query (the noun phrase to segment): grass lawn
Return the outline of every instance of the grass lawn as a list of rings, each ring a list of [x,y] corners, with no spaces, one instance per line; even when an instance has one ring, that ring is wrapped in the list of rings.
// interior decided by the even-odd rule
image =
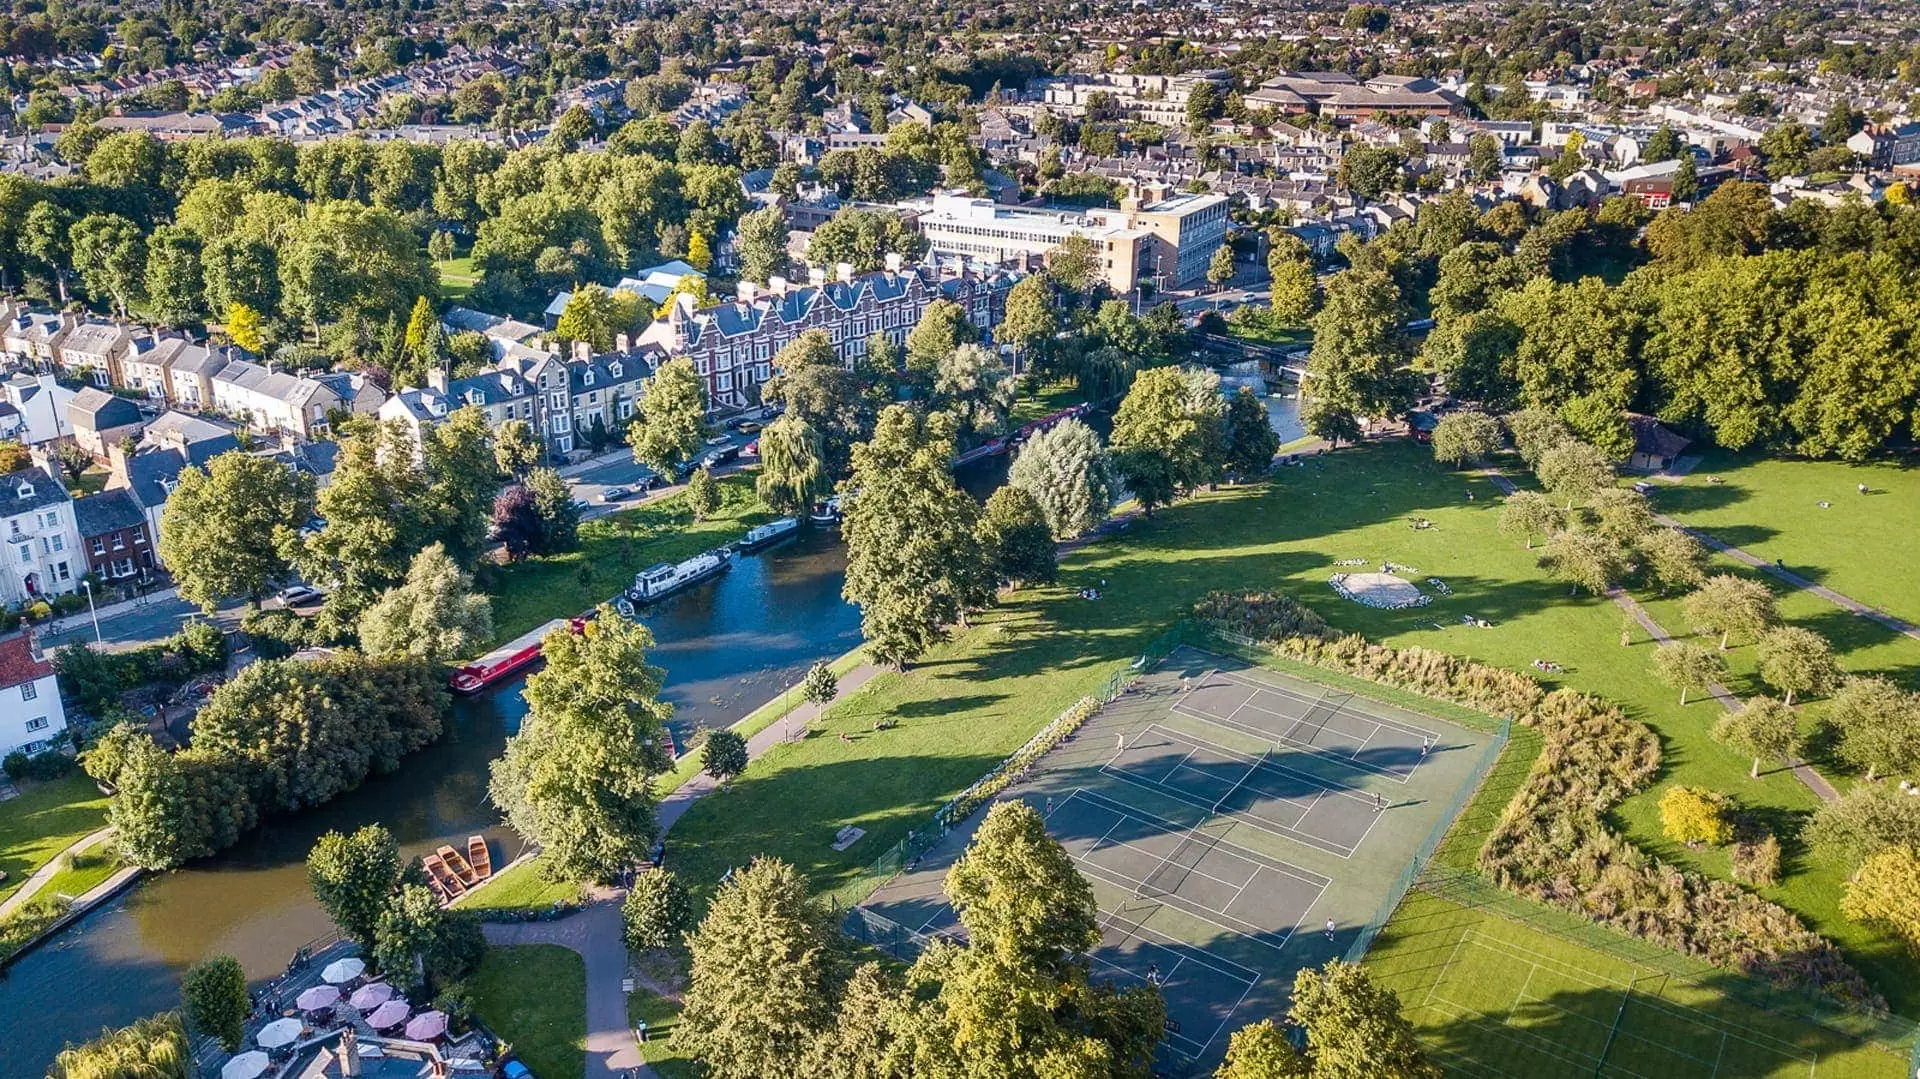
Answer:
[[[1044,384],[1033,395],[1023,395],[1017,399],[1010,414],[1009,426],[1016,427],[1059,411],[1086,402],[1086,395],[1079,390],[1071,379]]]
[[[108,469],[95,465],[83,472],[78,481],[69,485],[71,494],[76,497],[99,493],[112,476]]]
[[[1789,569],[1860,601],[1920,623],[1920,576],[1912,572],[1920,492],[1920,468],[1889,459],[1865,463],[1779,459],[1712,451],[1680,486],[1657,483],[1653,503],[1663,512],[1769,561],[1780,558]],[[1872,493],[1863,497],[1856,490],[1864,482]],[[1714,474],[1725,480],[1720,485],[1706,482]]]
[[[1313,331],[1308,327],[1268,328],[1264,326],[1249,326],[1228,318],[1229,337],[1253,344],[1283,349],[1289,349],[1311,345]]]
[[[733,724],[729,728],[746,740],[779,721],[806,701],[799,693],[790,689],[788,693],[769,701]],[[699,773],[703,767],[702,754],[691,747],[683,747],[682,754],[671,771],[662,776],[655,785],[656,795],[662,797],[676,790]],[[828,665],[836,676],[843,676],[865,660],[864,648],[855,648],[831,661]]]
[[[48,783],[22,785],[23,793],[18,797],[0,804],[0,869],[6,876],[0,883],[0,900],[10,896],[36,871],[72,843],[105,825],[108,800],[87,776],[77,773]]]
[[[463,300],[478,282],[480,275],[476,270],[471,256],[434,263],[439,275],[441,298],[457,303]]]
[[[763,852],[795,863],[823,893],[853,882],[860,870],[1068,705],[1136,655],[1208,590],[1276,587],[1301,597],[1336,625],[1390,645],[1440,648],[1524,672],[1537,657],[1565,664],[1564,683],[1607,697],[1658,731],[1665,752],[1663,780],[1738,792],[1744,803],[1785,825],[1814,807],[1814,796],[1787,772],[1748,780],[1748,763],[1710,738],[1714,705],[1678,707],[1676,695],[1651,677],[1644,634],[1629,648],[1620,646],[1621,613],[1607,600],[1574,595],[1538,570],[1536,553],[1497,532],[1498,493],[1484,477],[1442,469],[1421,446],[1392,442],[1349,449],[1281,471],[1271,484],[1210,492],[1063,559],[1058,585],[1018,593],[902,675],[882,675],[827,715],[824,733],[776,749],[752,765],[730,792],[698,801],[674,830],[677,866],[695,889],[709,889],[725,870]],[[1920,969],[1887,939],[1856,927],[1827,924],[1838,898],[1838,878],[1793,857],[1775,897],[1835,934],[1851,957],[1902,1012],[1920,1012]],[[1446,581],[1454,593],[1419,609],[1378,611],[1343,601],[1326,585],[1337,559],[1397,562]],[[1667,853],[1649,795],[1627,802],[1618,821],[1636,841]],[[1845,655],[1849,665],[1890,668],[1909,677],[1920,665],[1920,651],[1894,658],[1894,642]],[[1538,745],[1517,737],[1495,780],[1515,784]],[[842,854],[830,850],[834,833],[849,823],[868,833]],[[1470,814],[1484,831],[1504,800],[1489,792]],[[1724,855],[1694,860],[1705,871],[1725,874]],[[1444,856],[1470,862],[1473,845],[1454,845]],[[1081,600],[1076,590],[1101,586],[1102,600]],[[900,723],[876,734],[872,722],[885,715]],[[1467,614],[1491,621],[1491,629],[1462,625]],[[1431,529],[1410,528],[1414,515],[1431,520]]]
[[[113,845],[109,840],[76,855],[64,856],[62,867],[43,887],[41,894],[44,898],[64,897],[68,899],[77,899],[106,880],[121,868],[121,862],[112,849]]]
[[[1757,1079],[1891,1079],[1904,1073],[1903,1061],[1891,1053],[1816,1025],[1796,1022],[1731,1000],[1711,986],[1686,982],[1479,910],[1418,892],[1411,893],[1376,942],[1366,961],[1383,983],[1394,989],[1433,1057],[1453,1075],[1545,1079],[1586,1079],[1597,1074],[1653,1077],[1738,1076]]]
[[[538,1079],[577,1079],[585,1073],[585,965],[580,955],[557,945],[543,944],[489,948],[478,970],[468,980],[476,1015],[497,1035],[511,1044],[516,1053]]]
[[[629,1023],[637,1027],[640,1022],[646,1022],[650,1033],[649,1040],[639,1046],[641,1058],[665,1079],[693,1079],[697,1074],[690,1058],[672,1050],[668,1036],[679,1015],[681,1007],[673,1001],[642,988],[636,988],[627,1000]]]
[[[723,506],[705,521],[695,521],[682,492],[580,525],[578,549],[563,555],[531,558],[511,565],[488,568],[483,575],[484,588],[492,598],[496,641],[507,641],[554,618],[574,616],[604,602],[629,585],[637,572],[659,562],[676,562],[737,539],[749,529],[776,516],[755,494],[752,474],[738,473],[720,479]]]
[[[479,912],[514,911],[535,912],[549,910],[557,903],[577,903],[581,897],[581,888],[577,882],[548,880],[542,873],[542,860],[540,856],[535,857],[503,870],[482,887],[458,899],[454,906]]]

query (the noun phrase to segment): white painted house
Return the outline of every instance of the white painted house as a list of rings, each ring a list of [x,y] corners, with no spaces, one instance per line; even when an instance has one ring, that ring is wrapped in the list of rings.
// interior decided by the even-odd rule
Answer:
[[[28,633],[22,632],[0,640],[0,757],[18,751],[31,755],[49,749],[49,741],[67,729],[66,715],[52,664],[34,649]]]
[[[75,591],[87,568],[80,548],[72,501],[66,490],[43,469],[34,466],[0,477],[0,601],[14,606],[35,597]]]

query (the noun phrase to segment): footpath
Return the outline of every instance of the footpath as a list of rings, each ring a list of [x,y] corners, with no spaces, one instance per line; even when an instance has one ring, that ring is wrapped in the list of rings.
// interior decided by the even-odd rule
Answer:
[[[630,1072],[652,1079],[657,1075],[643,1063],[627,1015],[627,994],[624,987],[628,966],[620,908],[626,892],[617,888],[596,889],[582,911],[550,922],[488,923],[482,927],[487,941],[496,945],[555,944],[581,954],[586,966],[586,1079],[620,1079]],[[748,757],[755,760],[788,739],[789,730],[804,730],[824,711],[821,705],[803,701],[783,718],[747,739]],[[715,779],[701,772],[662,800],[658,808],[659,827],[664,835],[698,800],[718,788]],[[829,706],[853,695],[882,669],[877,664],[863,663],[839,677],[836,696]]]

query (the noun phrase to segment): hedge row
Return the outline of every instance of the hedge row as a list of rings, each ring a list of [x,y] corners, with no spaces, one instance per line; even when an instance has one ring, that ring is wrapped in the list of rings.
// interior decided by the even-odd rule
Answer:
[[[1786,986],[1816,989],[1848,1003],[1884,1010],[1885,1002],[1827,940],[1806,928],[1796,915],[1733,884],[1667,864],[1609,829],[1605,816],[1615,805],[1652,782],[1660,765],[1660,748],[1651,730],[1602,698],[1566,689],[1549,692],[1527,675],[1425,648],[1395,649],[1329,630],[1318,633],[1274,633],[1259,637],[1284,655],[1353,676],[1497,715],[1506,715],[1541,732],[1544,745],[1532,771],[1480,853],[1480,866],[1501,886],[1664,946]],[[1311,625],[1312,613],[1289,598],[1254,594],[1243,611],[1230,595],[1212,594],[1196,608],[1213,624],[1239,632],[1256,618],[1278,624]]]
[[[951,821],[964,820],[976,809],[990,801],[1024,774],[1033,763],[1064,741],[1101,710],[1102,702],[1095,697],[1083,697],[1063,711],[1041,734],[1010,756],[1000,768],[958,795],[947,809],[946,818]]]

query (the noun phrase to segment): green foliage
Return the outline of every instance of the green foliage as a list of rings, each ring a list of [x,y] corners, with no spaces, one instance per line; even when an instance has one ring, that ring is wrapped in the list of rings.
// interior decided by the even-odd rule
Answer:
[[[1681,704],[1685,705],[1688,691],[1704,689],[1712,682],[1724,676],[1726,668],[1725,660],[1716,652],[1691,642],[1682,641],[1662,646],[1654,652],[1651,661],[1655,675],[1662,683],[1681,690]]]
[[[1400,289],[1384,270],[1355,268],[1334,275],[1327,283],[1322,310],[1313,318],[1314,341],[1303,391],[1303,416],[1310,432],[1336,442],[1357,440],[1361,418],[1389,419],[1402,415],[1410,406],[1415,385],[1406,370],[1407,350],[1403,328],[1406,317]]]
[[[1265,405],[1251,388],[1242,387],[1227,399],[1223,433],[1226,445],[1225,464],[1228,471],[1248,479],[1264,476],[1271,468],[1280,444]]]
[[[825,469],[825,444],[818,431],[803,418],[787,413],[763,429],[759,437],[760,469],[755,481],[757,494],[770,507],[781,514],[792,514],[807,508],[829,490],[829,481]]]
[[[969,442],[1002,434],[1015,397],[1015,380],[996,352],[978,344],[961,344],[940,357],[933,370],[933,381],[929,407],[949,413],[956,421],[958,435]]]
[[[1867,769],[1870,780],[1876,771],[1911,772],[1920,767],[1920,694],[1909,693],[1884,678],[1847,677],[1829,704],[1826,719],[1840,734],[1839,753],[1848,762]]]
[[[1639,538],[1636,545],[1645,578],[1657,587],[1661,595],[1697,588],[1706,581],[1707,553],[1703,545],[1692,536],[1675,528],[1655,528]]]
[[[1055,538],[1062,540],[1071,539],[1087,533],[1104,521],[1111,506],[1113,486],[1110,461],[1097,433],[1079,419],[1068,419],[1032,437],[1021,447],[1008,471],[1007,483],[1026,491],[1038,504]]]
[[[1474,411],[1462,411],[1449,414],[1440,420],[1433,431],[1431,444],[1436,460],[1457,466],[1491,457],[1505,447],[1505,438],[1498,421],[1485,413]]]
[[[1627,551],[1617,540],[1601,532],[1578,529],[1565,529],[1553,535],[1539,558],[1540,565],[1552,574],[1595,596],[1603,595],[1627,575],[1629,568]]]
[[[694,471],[686,485],[687,504],[696,520],[703,520],[718,510],[723,502],[716,482],[709,468],[703,467]]]
[[[1920,846],[1920,801],[1893,787],[1891,783],[1861,783],[1834,801],[1822,803],[1802,831],[1801,839],[1817,857],[1852,870],[1878,851],[1894,846]]]
[[[636,460],[662,475],[670,475],[699,452],[708,433],[706,419],[706,382],[695,372],[691,359],[680,357],[661,364],[643,393],[639,409],[628,429],[628,439]]]
[[[1378,985],[1365,967],[1334,960],[1320,970],[1304,969],[1296,973],[1288,1016],[1291,1022],[1305,1029],[1310,1076],[1334,1079],[1341,1077],[1376,1076],[1385,1079],[1440,1079],[1442,1069],[1430,1062],[1402,1012],[1396,992]]]
[[[126,1027],[104,1030],[100,1036],[86,1043],[66,1048],[57,1056],[48,1072],[48,1079],[188,1079],[193,1070],[187,1035],[180,1016],[172,1011],[135,1021]]]
[[[1755,697],[1746,701],[1742,708],[1723,717],[1714,727],[1713,735],[1716,740],[1755,759],[1749,775],[1758,779],[1762,759],[1768,757],[1784,761],[1797,751],[1800,741],[1798,718],[1789,706],[1771,698]]]
[[[702,750],[703,771],[725,785],[744,771],[748,763],[748,751],[745,739],[728,728],[717,728],[706,733]]]
[[[637,876],[622,905],[624,940],[629,951],[637,952],[652,949],[680,948],[684,935],[694,925],[692,901],[685,887],[670,870],[657,869]]]
[[[149,684],[177,686],[199,674],[224,667],[228,652],[224,634],[210,623],[193,620],[172,636],[134,649],[105,653],[76,642],[53,651],[52,659],[67,699],[88,715],[103,719],[118,713],[120,693]]]
[[[1506,497],[1500,518],[1499,529],[1505,534],[1523,537],[1530,551],[1534,535],[1550,537],[1562,530],[1566,520],[1561,510],[1541,494],[1529,491],[1520,491]]]
[[[975,340],[974,330],[964,310],[956,303],[942,299],[928,304],[906,341],[906,365],[908,370],[924,377],[931,377],[951,353],[961,345]]]
[[[1056,575],[1056,551],[1054,539],[1039,505],[1025,489],[1005,484],[994,491],[987,501],[980,523],[980,542],[987,560],[994,567],[997,580],[1022,584],[1050,583]]]
[[[1849,882],[1841,904],[1842,911],[1851,919],[1883,925],[1904,942],[1911,951],[1920,953],[1920,847],[1907,846],[1888,848],[1868,858]]]
[[[224,600],[241,596],[255,603],[287,573],[289,567],[282,548],[288,536],[311,519],[314,509],[313,479],[270,458],[231,451],[211,459],[205,468],[184,468],[166,504],[159,536],[159,556],[169,567],[182,597],[211,613]]]
[[[129,717],[114,722],[92,738],[91,742],[80,756],[80,763],[87,775],[96,782],[112,786],[133,747],[144,742],[152,742],[152,737],[142,722]]]
[[[1545,451],[1535,468],[1541,482],[1555,497],[1563,499],[1569,511],[1576,502],[1583,502],[1614,483],[1615,475],[1613,466],[1604,453],[1592,446],[1578,441],[1565,441]]]
[[[1312,1074],[1310,1066],[1283,1032],[1268,1018],[1235,1030],[1230,1037],[1224,1060],[1214,1073],[1214,1079],[1308,1079]]]
[[[928,249],[928,240],[915,230],[905,225],[897,215],[845,206],[813,232],[807,247],[807,261],[813,265],[831,267],[843,262],[852,264],[858,273],[874,272],[884,268],[886,254],[899,254],[908,264],[922,257]]]
[[[217,1038],[227,1053],[237,1052],[243,1041],[246,1020],[253,1009],[246,977],[238,960],[229,955],[216,955],[194,964],[183,974],[181,988],[182,1006],[186,1020],[194,1029]]]
[[[815,663],[807,672],[801,685],[803,699],[823,708],[834,700],[838,693],[838,679],[831,667],[824,663]]]
[[[1727,574],[1711,576],[1683,601],[1683,615],[1696,631],[1705,634],[1719,633],[1721,650],[1726,650],[1732,635],[1737,633],[1757,640],[1767,629],[1780,621],[1773,595],[1764,584],[1748,578]]]
[[[405,995],[417,996],[457,982],[478,965],[487,948],[477,920],[470,912],[442,908],[433,892],[423,884],[403,883],[386,900],[376,920],[372,957],[385,978]]]
[[[1110,441],[1115,469],[1147,512],[1171,502],[1180,488],[1204,482],[1208,474],[1207,447],[1218,440],[1218,416],[1195,411],[1185,375],[1177,368],[1154,368],[1139,372],[1115,415]]]
[[[369,824],[349,835],[330,830],[319,838],[307,857],[308,879],[317,901],[343,933],[371,951],[380,914],[401,880],[401,865],[397,845],[391,833],[383,825]]]
[[[1761,678],[1768,686],[1785,694],[1785,703],[1791,706],[1796,695],[1829,693],[1839,682],[1840,674],[1829,643],[1817,633],[1799,626],[1780,626],[1765,631],[1758,643],[1758,670]]]
[[[369,655],[408,655],[436,664],[479,654],[493,635],[490,599],[473,592],[471,578],[456,565],[439,543],[423,549],[414,559],[404,583],[385,592],[360,618],[359,639]]]
[[[1659,808],[1663,827],[1668,837],[1676,842],[1692,845],[1706,844],[1717,846],[1727,843],[1732,839],[1731,799],[1721,793],[1698,788],[1676,785],[1661,797]]]
[[[644,857],[653,838],[655,808],[649,780],[668,769],[663,724],[671,709],[657,700],[664,672],[646,662],[654,638],[644,625],[624,620],[603,603],[584,634],[558,629],[542,640],[547,666],[527,680],[528,715],[491,770],[490,793],[517,831],[542,847],[554,871],[576,880],[606,877]]]

